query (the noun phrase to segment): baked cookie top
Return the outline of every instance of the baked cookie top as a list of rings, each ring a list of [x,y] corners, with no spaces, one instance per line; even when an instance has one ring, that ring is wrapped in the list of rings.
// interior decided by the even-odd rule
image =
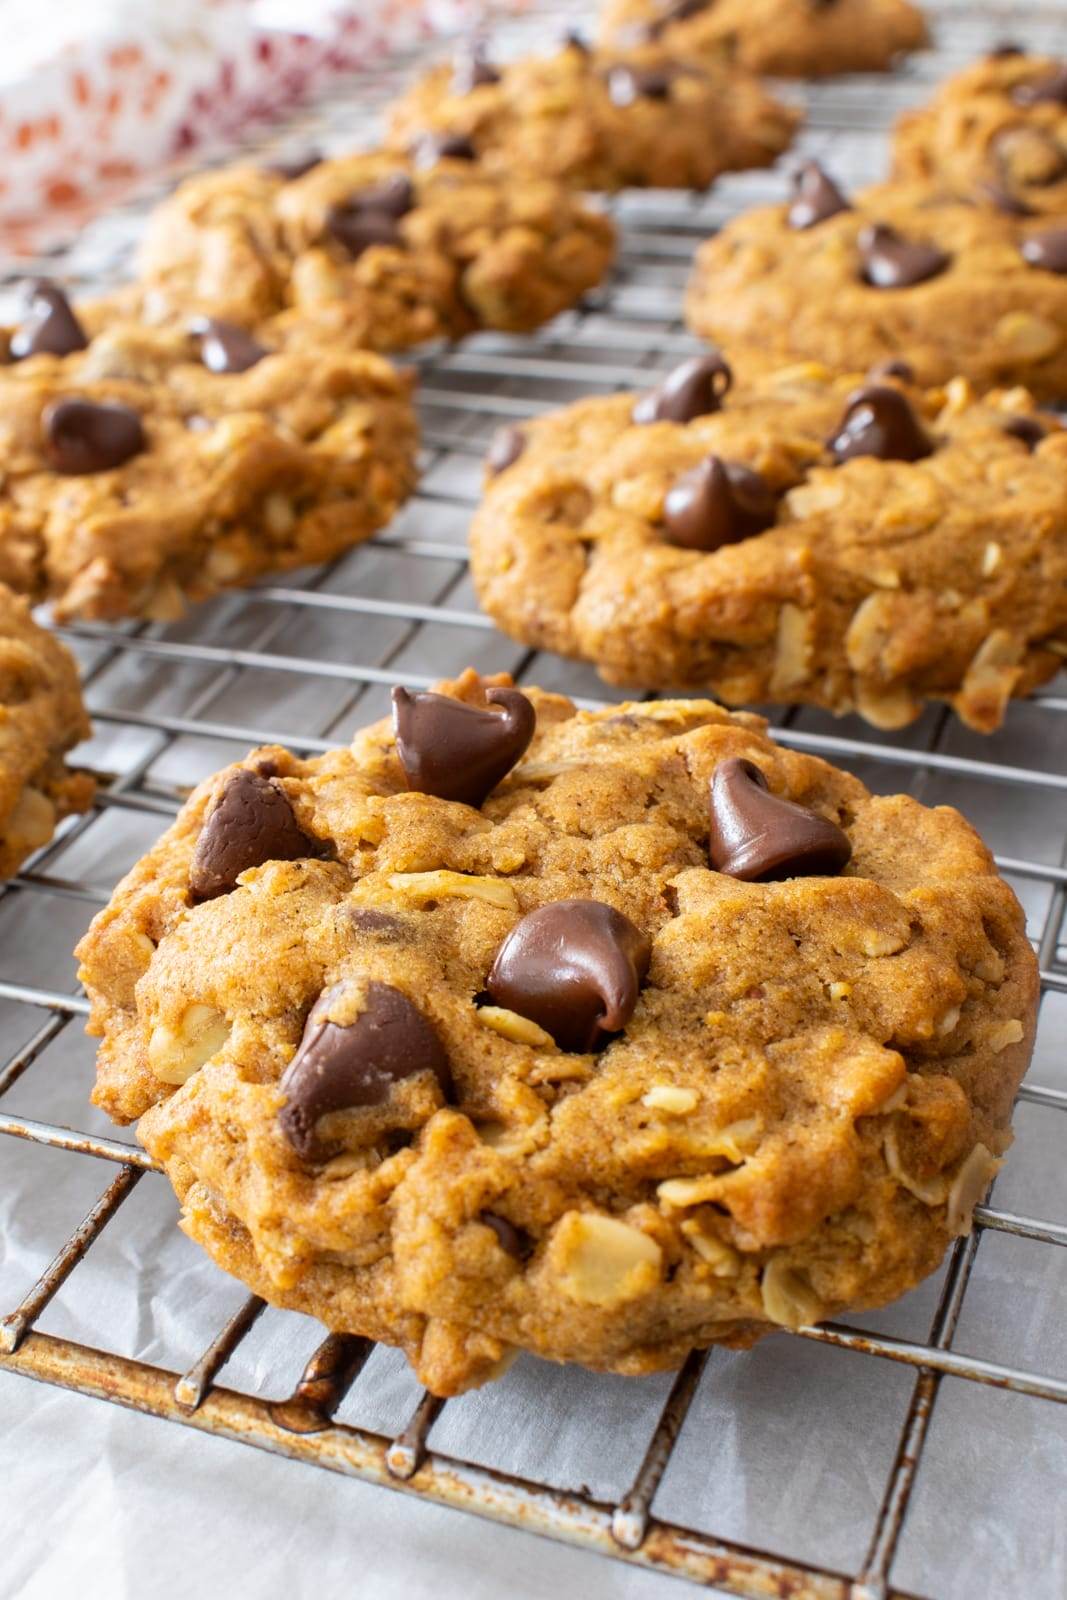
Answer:
[[[442,138],[466,140],[486,166],[508,178],[545,174],[579,188],[610,191],[629,186],[703,188],[724,171],[769,165],[790,144],[801,114],[771,97],[755,78],[737,68],[697,66],[653,48],[625,56],[594,53],[575,41],[550,58],[526,58],[498,69],[484,55],[464,53],[432,70],[391,107],[388,141],[401,150],[426,151]]]
[[[988,732],[1000,723],[1008,700],[1054,674],[1067,651],[1067,432],[1020,388],[977,398],[963,379],[929,392],[885,374],[835,376],[817,364],[798,365],[736,389],[721,354],[687,361],[653,393],[588,399],[499,436],[490,457],[491,476],[471,530],[472,571],[482,604],[504,630],[526,643],[593,661],[608,680],[657,687],[710,687],[729,703],[800,702],[860,713],[881,728],[912,721],[926,699],[946,699],[969,726]]]
[[[0,584],[0,877],[8,878],[28,855],[51,839],[56,823],[68,814],[88,809],[96,786],[88,773],[67,768],[63,756],[91,732],[82,699],[76,664],[64,645],[32,620],[28,603]]]
[[[265,339],[288,346],[314,340],[385,350],[401,349],[430,339],[459,337],[482,327],[528,332],[574,303],[605,276],[614,251],[612,222],[539,172],[519,184],[504,181],[470,158],[423,152],[419,163],[387,150],[318,161],[296,178],[252,166],[232,167],[191,178],[154,212],[138,263],[149,292],[145,314],[161,318],[194,309],[258,328]]]
[[[1043,399],[1067,395],[1067,228],[953,197],[938,185],[921,183],[879,185],[850,198],[811,162],[800,170],[792,202],[753,210],[732,221],[699,249],[686,301],[688,325],[708,339],[729,344],[732,359],[743,373],[809,359],[838,370],[859,371],[884,360],[905,358],[923,385],[942,384],[959,375],[982,388],[1021,382]]]
[[[179,1190],[185,1230],[268,1299],[404,1348],[431,1389],[449,1395],[493,1375],[514,1348],[629,1373],[669,1366],[708,1342],[749,1343],[763,1332],[893,1298],[934,1267],[954,1234],[962,1233],[1008,1141],[1011,1102],[1031,1047],[1038,980],[1019,904],[958,812],[870,794],[855,778],[771,742],[762,720],[685,699],[580,712],[567,699],[468,674],[436,696],[397,691],[395,716],[315,761],[264,748],[203,785],[94,921],[78,951],[101,1044],[96,1102],[137,1131]]]
[[[1067,217],[1067,60],[1013,53],[989,56],[943,82],[927,105],[905,113],[897,122],[893,150],[894,176],[906,180],[931,180],[963,199],[976,199],[1020,216]]]
[[[132,614],[170,621],[187,603],[265,573],[332,558],[387,522],[414,485],[417,436],[409,377],[371,353],[291,348],[273,352],[236,326],[209,320],[167,330],[126,322],[111,323],[90,307],[85,327],[55,284],[30,284],[25,317],[17,327],[0,332],[0,424],[5,470],[0,495],[0,580],[36,599],[51,598],[57,615],[105,618]]]
[[[721,60],[724,54],[754,72],[780,76],[821,77],[839,73],[888,69],[900,54],[923,47],[928,38],[923,14],[907,0],[750,0],[605,0],[600,13],[599,40],[605,48],[627,49],[656,43],[685,60]]]

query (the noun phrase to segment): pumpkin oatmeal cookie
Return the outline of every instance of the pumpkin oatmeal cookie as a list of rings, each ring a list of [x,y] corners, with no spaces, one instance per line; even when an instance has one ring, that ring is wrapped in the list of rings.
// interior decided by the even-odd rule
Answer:
[[[813,362],[734,388],[728,362],[717,352],[688,361],[649,394],[592,398],[500,434],[490,453],[488,487],[471,529],[472,572],[481,603],[503,630],[524,643],[593,662],[608,681],[658,688],[710,688],[730,704],[807,703],[841,713],[855,710],[880,728],[897,728],[915,719],[927,700],[945,700],[976,731],[996,729],[1010,700],[1053,676],[1067,654],[1067,431],[1019,388],[977,397],[964,379],[924,392],[903,369],[836,376]]]
[[[689,61],[720,60],[724,54],[755,73],[777,76],[814,78],[850,72],[889,70],[901,55],[923,47],[929,40],[922,12],[907,0],[607,0],[601,10],[599,38],[603,47],[626,49],[654,42]]]
[[[396,691],[394,717],[313,761],[264,748],[204,784],[95,920],[79,951],[101,1047],[96,1102],[137,1132],[178,1190],[184,1230],[267,1300],[401,1347],[434,1393],[452,1395],[496,1375],[516,1350],[628,1374],[673,1367],[694,1347],[750,1344],[765,1333],[888,1301],[934,1269],[954,1237],[963,1234],[1010,1141],[1011,1102],[1031,1050],[1038,979],[1020,908],[979,839],[957,811],[871,794],[853,777],[772,743],[762,720],[685,699],[580,712],[565,698],[468,674],[436,695]]]
[[[0,334],[0,434],[4,441],[4,479],[0,491],[0,580],[35,599],[50,599],[58,617],[175,619],[188,603],[265,574],[333,558],[384,526],[414,486],[417,437],[410,378],[373,353],[303,349],[270,350],[238,326],[207,317],[170,330],[103,318],[96,306],[81,320],[56,284],[34,282],[22,323]]]
[[[1058,400],[1067,395],[1067,226],[954,197],[942,185],[922,182],[883,185],[849,197],[814,163],[801,167],[791,203],[755,209],[735,219],[700,247],[687,294],[687,320],[694,331],[714,342],[728,344],[734,364],[743,375],[798,361],[816,361],[840,371],[860,371],[886,360],[905,359],[921,384],[943,384],[960,375],[982,389],[1021,382],[1042,399]]]
[[[483,55],[466,53],[433,69],[392,106],[388,142],[420,159],[432,159],[436,149],[461,145],[493,171],[515,179],[546,175],[581,189],[614,191],[631,185],[703,189],[724,172],[770,165],[787,148],[801,119],[799,112],[772,97],[753,76],[736,67],[692,64],[651,47],[625,56],[594,53],[573,41],[553,57],[523,59],[498,69]]]

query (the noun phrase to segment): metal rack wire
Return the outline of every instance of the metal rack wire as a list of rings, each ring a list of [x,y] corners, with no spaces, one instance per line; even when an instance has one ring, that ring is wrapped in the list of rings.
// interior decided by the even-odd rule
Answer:
[[[476,611],[467,580],[462,537],[487,436],[498,422],[597,389],[642,385],[695,346],[679,322],[679,291],[694,244],[729,214],[778,192],[779,176],[752,174],[725,182],[709,198],[655,193],[618,200],[623,252],[612,284],[531,341],[483,337],[419,357],[426,457],[417,501],[376,542],[331,567],[212,602],[180,625],[72,626],[61,630],[79,654],[101,751],[122,757],[90,815],[69,822],[0,895],[83,901],[87,918],[110,891],[69,864],[112,812],[163,828],[189,783],[256,743],[276,741],[310,754],[327,748],[380,712],[383,690],[397,681],[420,687],[471,662],[571,692],[588,704],[608,694],[587,672],[511,645]],[[425,1393],[393,1436],[333,1419],[372,1349],[363,1338],[329,1336],[316,1351],[291,1395],[271,1402],[226,1386],[220,1376],[264,1308],[249,1296],[186,1371],[170,1370],[38,1331],[38,1320],[155,1163],[131,1142],[7,1112],[2,1098],[88,1010],[80,992],[0,975],[0,1004],[39,1020],[0,1066],[0,1134],[111,1163],[116,1173],[41,1277],[0,1323],[0,1368],[126,1406],[743,1596],[791,1595],[798,1600],[905,1600],[892,1572],[943,1377],[1027,1394],[1037,1406],[1067,1402],[1066,1378],[965,1353],[954,1341],[977,1254],[992,1231],[1054,1249],[1067,1245],[1067,1224],[987,1204],[977,1209],[975,1230],[952,1254],[926,1338],[909,1339],[835,1323],[803,1329],[798,1337],[907,1367],[915,1375],[864,1559],[854,1570],[840,1570],[720,1539],[656,1514],[656,1496],[708,1358],[694,1353],[679,1372],[627,1490],[611,1503],[445,1455],[429,1437],[443,1405]],[[881,737],[853,721],[835,726],[817,713],[787,713],[773,718],[780,741],[861,767],[869,783],[941,795],[944,785],[984,816],[1001,796],[1067,792],[1067,687],[1061,682],[1010,714],[1006,731],[984,743],[961,734],[946,713],[929,712],[906,736]],[[881,124],[939,77],[1010,31],[1037,47],[1054,44],[1056,8],[998,6],[978,12],[962,3],[940,6],[941,48],[879,86],[875,111]],[[804,148],[833,151],[834,166],[850,181],[878,176],[885,148],[872,118],[869,82],[843,80],[814,90]],[[1044,1000],[1067,992],[1064,934],[1067,858],[1062,835],[997,860],[1023,893],[1031,889]],[[403,68],[342,87],[270,142],[316,134],[329,149],[359,143],[377,106],[398,87]],[[149,195],[142,195],[84,234],[75,249],[30,265],[95,285],[121,273]],[[1019,1098],[1051,1115],[1067,1115],[1067,1088],[1028,1079]],[[516,48],[556,26],[540,18],[509,30]],[[286,700],[292,725],[274,725],[277,699]]]

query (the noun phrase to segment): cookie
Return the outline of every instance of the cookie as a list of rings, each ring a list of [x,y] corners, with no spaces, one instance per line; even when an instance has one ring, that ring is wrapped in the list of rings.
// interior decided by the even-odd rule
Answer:
[[[203,785],[94,921],[79,950],[100,1050],[96,1103],[137,1132],[178,1190],[184,1230],[267,1300],[403,1348],[431,1391],[451,1395],[493,1376],[516,1350],[629,1374],[673,1367],[694,1347],[750,1344],[766,1332],[889,1301],[929,1273],[962,1232],[1010,1140],[1010,1106],[1032,1046],[1038,979],[1020,908],[976,834],[954,809],[871,795],[857,779],[771,742],[762,719],[683,699],[580,713],[568,699],[469,675],[435,695],[397,693],[395,717],[314,761],[265,748]]]
[[[1067,217],[1067,61],[1012,52],[989,56],[943,82],[929,104],[906,113],[897,122],[893,148],[894,176],[906,180],[931,180],[962,199],[977,199],[1019,216]]]
[[[1067,431],[1019,388],[978,398],[963,380],[927,392],[885,374],[835,376],[811,362],[733,389],[729,366],[717,353],[687,362],[650,394],[589,399],[530,423],[498,440],[486,492],[471,529],[472,572],[481,603],[503,630],[528,645],[592,661],[608,681],[658,688],[703,687],[732,704],[808,703],[841,713],[855,710],[882,729],[904,726],[931,700],[945,700],[976,731],[998,727],[1009,701],[1055,674],[1067,653]]]
[[[753,210],[735,219],[700,247],[687,293],[686,314],[691,329],[713,342],[728,343],[732,362],[747,375],[795,361],[814,361],[841,371],[862,371],[882,361],[904,358],[922,385],[943,384],[960,375],[981,389],[1020,382],[1043,400],[1067,396],[1067,227],[954,198],[937,185],[918,183],[877,186],[850,198],[813,163],[799,170],[792,202]]]
[[[900,55],[923,47],[929,41],[923,14],[907,0],[605,0],[600,16],[599,39],[604,47],[625,49],[646,44],[659,44],[687,61],[721,60],[724,53],[753,72],[790,77],[822,77],[839,73],[888,70]]]
[[[196,310],[255,328],[266,343],[285,346],[316,341],[390,351],[438,338],[457,338],[484,327],[520,333],[534,329],[573,304],[606,275],[614,252],[612,222],[539,172],[521,184],[507,183],[471,159],[447,158],[417,165],[396,152],[372,152],[318,162],[295,179],[246,165],[190,178],[153,215],[139,256],[147,315],[156,318]]]
[[[773,98],[754,77],[737,69],[698,67],[651,48],[627,58],[596,54],[573,42],[553,57],[524,59],[498,69],[483,56],[461,56],[432,70],[391,107],[388,142],[422,160],[460,141],[493,171],[519,179],[542,174],[583,189],[613,191],[630,185],[703,189],[722,172],[769,165],[790,144],[801,114]]]
[[[96,786],[88,773],[67,767],[63,758],[78,742],[89,737],[90,727],[82,700],[76,664],[64,645],[32,620],[27,602],[0,584],[0,878],[8,879],[28,856],[51,839],[57,822],[68,815],[88,809]]]
[[[239,327],[207,318],[170,331],[127,322],[85,327],[55,284],[32,284],[25,319],[0,335],[0,430],[5,442],[4,480],[0,492],[0,580],[35,599],[50,598],[59,617],[174,619],[188,603],[267,573],[334,558],[385,524],[413,487],[417,438],[410,379],[375,354],[306,348],[272,352]]]

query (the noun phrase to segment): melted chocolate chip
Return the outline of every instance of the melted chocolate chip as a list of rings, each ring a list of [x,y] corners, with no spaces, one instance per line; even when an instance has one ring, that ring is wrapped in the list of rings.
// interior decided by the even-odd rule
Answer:
[[[1023,47],[1014,41],[1002,41],[993,47],[988,53],[988,59],[1005,59],[1025,53]]]
[[[49,457],[56,470],[65,475],[83,475],[116,468],[147,448],[147,441],[139,413],[119,403],[98,403],[74,397],[53,401],[43,412],[42,427]]]
[[[605,1042],[607,1035],[621,1030],[632,1015],[650,960],[651,947],[648,938],[621,912],[596,900],[575,899],[553,902],[525,915],[512,929],[498,951],[485,985],[492,1000],[544,1027],[562,1050],[590,1052]]]
[[[383,1105],[396,1083],[427,1070],[434,1072],[445,1100],[452,1090],[448,1057],[432,1026],[406,995],[389,985],[374,980],[367,984],[362,1008],[349,1025],[329,1021],[330,1012],[343,1006],[345,985],[339,984],[322,994],[310,1012],[300,1044],[279,1085],[288,1098],[278,1117],[283,1131],[301,1159],[314,1160],[324,1156],[315,1132],[318,1119],[333,1111]]]
[[[691,358],[673,370],[662,383],[639,398],[633,408],[632,419],[637,425],[665,420],[686,423],[702,415],[719,411],[733,381],[732,370],[718,350],[707,355]]]
[[[47,280],[32,280],[27,287],[25,316],[9,339],[9,355],[14,362],[39,354],[64,356],[87,348],[88,340],[62,288]]]
[[[891,358],[875,364],[869,369],[868,377],[872,379],[887,378],[894,378],[906,383],[915,383],[915,371],[908,362],[898,358]]]
[[[851,858],[852,846],[845,832],[835,823],[798,804],[771,793],[760,767],[747,760],[732,756],[717,766],[712,783],[708,855],[715,870],[743,881],[774,881],[794,877],[838,874]]]
[[[488,59],[484,43],[480,42],[459,53],[455,59],[450,92],[455,95],[465,95],[480,87],[496,84],[501,80],[501,74]]]
[[[1026,202],[1013,194],[1001,184],[988,180],[980,180],[976,186],[980,198],[1006,215],[1021,217],[1029,217],[1035,215],[1033,208]]]
[[[1019,440],[1031,451],[1046,437],[1046,430],[1037,418],[1024,415],[1012,417],[1003,424],[1003,432]]]
[[[835,433],[828,442],[828,447],[837,463],[861,456],[872,456],[882,460],[918,461],[933,453],[934,443],[924,430],[906,395],[897,389],[886,385],[870,384],[854,391],[848,398],[844,415]]]
[[[190,866],[189,887],[194,901],[205,901],[234,890],[240,873],[273,860],[296,860],[320,855],[321,846],[301,831],[286,795],[261,775],[242,767],[230,777],[201,829]]]
[[[381,210],[367,209],[359,196],[348,201],[331,206],[325,214],[325,229],[354,260],[373,246],[402,247],[403,240],[396,218]]]
[[[320,150],[310,149],[302,152],[296,152],[275,162],[268,164],[265,170],[288,181],[296,180],[320,164],[324,158]]]
[[[886,224],[874,223],[864,228],[858,236],[857,243],[862,260],[862,274],[867,284],[880,289],[893,289],[912,286],[938,275],[948,267],[952,258],[937,247],[921,241],[907,239]]]
[[[497,476],[519,459],[525,449],[526,435],[519,426],[507,426],[497,430],[494,434],[487,453],[485,463],[490,475]]]
[[[482,1210],[479,1215],[479,1221],[492,1230],[501,1249],[519,1261],[529,1257],[533,1250],[533,1242],[528,1234],[503,1217],[489,1210]]]
[[[627,108],[643,98],[661,100],[669,98],[671,85],[678,72],[668,64],[661,67],[641,67],[622,65],[613,66],[608,72],[607,83],[609,98],[614,105],[620,108]]]
[[[1030,235],[1020,246],[1022,257],[1032,266],[1058,274],[1067,273],[1067,227],[1061,226]]]
[[[432,166],[444,159],[471,161],[477,160],[477,152],[470,138],[462,134],[445,132],[438,134],[427,134],[416,143],[413,153],[416,165],[423,168]]]
[[[1020,106],[1028,106],[1042,103],[1055,103],[1067,107],[1067,63],[1034,81],[1017,85],[1012,94],[1013,101]]]
[[[526,696],[514,688],[490,688],[485,695],[490,705],[500,705],[503,714],[474,707],[452,697],[429,692],[416,693],[397,686],[392,695],[397,754],[410,789],[478,808],[523,755],[535,731],[536,713]]]
[[[360,191],[352,199],[351,203],[361,209],[381,213],[394,218],[400,218],[412,210],[415,203],[415,187],[406,173],[395,173],[368,189]]]
[[[195,319],[190,325],[190,331],[199,338],[202,364],[215,374],[230,374],[245,372],[270,353],[245,330],[234,324],[218,319],[204,317]]]
[[[777,496],[761,475],[740,464],[725,462],[713,454],[680,479],[666,494],[664,520],[670,542],[681,547],[710,552],[754,535],[773,525],[777,509]]]
[[[787,213],[788,225],[795,230],[805,230],[844,211],[851,210],[850,203],[841,190],[818,163],[811,161],[801,166],[794,174],[794,197]]]

